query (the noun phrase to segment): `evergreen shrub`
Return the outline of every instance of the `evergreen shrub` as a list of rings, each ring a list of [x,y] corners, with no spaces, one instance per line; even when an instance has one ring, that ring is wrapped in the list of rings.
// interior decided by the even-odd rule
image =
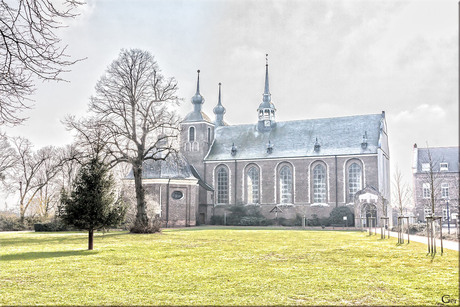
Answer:
[[[335,207],[331,212],[329,218],[330,219],[329,223],[332,224],[342,224],[350,226],[354,226],[354,215],[350,208],[345,206],[340,206],[342,207]],[[347,219],[345,222],[343,219],[344,215],[345,217],[346,215]]]

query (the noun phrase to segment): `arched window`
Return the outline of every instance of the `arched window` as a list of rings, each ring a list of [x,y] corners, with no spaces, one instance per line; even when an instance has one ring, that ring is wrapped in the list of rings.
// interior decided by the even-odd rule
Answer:
[[[326,172],[325,167],[321,164],[319,164],[314,167],[313,172],[313,202],[316,203],[326,203]]]
[[[290,167],[288,166],[283,166],[280,171],[279,175],[280,179],[280,200],[282,204],[288,203],[292,203],[292,172]]]
[[[189,142],[191,142],[195,141],[195,127],[190,127],[189,130]]]
[[[354,200],[355,193],[362,189],[362,171],[360,166],[356,163],[353,163],[349,166],[348,171],[348,198],[349,202],[353,202]]]
[[[229,192],[228,194],[229,189],[228,182],[229,184],[228,176],[228,172],[226,168],[222,166],[217,169],[217,203],[220,204],[228,204],[228,200]]]
[[[255,204],[259,203],[259,171],[257,167],[253,166],[252,165],[247,172],[247,179],[246,183],[247,191],[247,202],[250,204]]]

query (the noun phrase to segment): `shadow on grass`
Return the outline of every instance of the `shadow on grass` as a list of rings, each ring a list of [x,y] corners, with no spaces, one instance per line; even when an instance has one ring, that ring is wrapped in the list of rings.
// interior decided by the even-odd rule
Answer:
[[[6,261],[23,260],[32,260],[41,259],[54,258],[74,256],[84,256],[93,255],[98,253],[98,251],[82,250],[75,250],[73,251],[65,251],[43,252],[30,252],[14,254],[2,255],[0,258],[0,262]]]
[[[323,228],[319,226],[308,226],[304,227],[298,226],[249,226],[219,225],[199,225],[201,226],[188,227],[166,228],[162,228],[162,231],[166,232],[185,231],[191,231],[214,230],[275,230],[279,230],[286,231],[284,230],[297,231],[321,231],[328,232],[326,231],[335,232],[363,232],[363,230],[354,227],[350,227],[342,229],[333,229],[330,227]]]
[[[25,233],[20,236],[16,236],[16,235],[11,238],[5,237],[0,237],[0,246],[16,246],[37,244],[54,243],[65,243],[83,241],[88,241],[88,232],[80,232],[70,231],[68,232],[33,232]],[[103,235],[100,231],[95,233],[95,238],[113,237],[117,236],[126,235],[130,232],[107,232]],[[44,236],[38,236],[36,235],[46,235]]]

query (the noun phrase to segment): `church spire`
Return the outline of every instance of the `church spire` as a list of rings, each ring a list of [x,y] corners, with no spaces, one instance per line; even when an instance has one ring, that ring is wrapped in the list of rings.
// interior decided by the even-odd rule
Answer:
[[[193,104],[195,108],[195,112],[201,112],[201,106],[204,102],[204,98],[201,96],[199,88],[199,83],[200,79],[199,78],[200,70],[197,70],[198,75],[197,78],[197,88],[196,93],[192,98],[192,104]]]
[[[223,118],[224,113],[225,115],[226,110],[223,106],[221,102],[221,83],[219,83],[219,87],[218,102],[217,106],[213,109],[215,116],[216,114],[216,119],[215,124],[216,126],[220,126],[224,125]]]
[[[271,101],[271,95],[269,89],[269,83],[268,66],[268,54],[266,54],[266,63],[265,80],[265,85],[263,97],[263,102],[269,104]]]
[[[268,61],[268,54],[266,54],[265,77],[265,86],[263,96],[263,100],[258,109],[257,108],[258,114],[258,131],[269,131],[276,126],[275,117],[275,112],[276,110],[274,105],[271,100],[271,95],[269,89]]]

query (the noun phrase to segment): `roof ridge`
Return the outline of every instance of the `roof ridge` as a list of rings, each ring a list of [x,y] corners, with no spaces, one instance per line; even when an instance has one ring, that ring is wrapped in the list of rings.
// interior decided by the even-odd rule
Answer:
[[[371,114],[352,115],[346,116],[331,117],[327,117],[308,119],[300,119],[285,121],[277,121],[278,124],[288,123],[295,122],[311,121],[318,120],[325,120],[338,119],[342,119],[356,117],[376,116],[381,116],[381,113],[373,113]],[[225,127],[248,126],[253,126],[258,124],[253,123],[249,123],[247,124],[239,124],[229,125]]]

